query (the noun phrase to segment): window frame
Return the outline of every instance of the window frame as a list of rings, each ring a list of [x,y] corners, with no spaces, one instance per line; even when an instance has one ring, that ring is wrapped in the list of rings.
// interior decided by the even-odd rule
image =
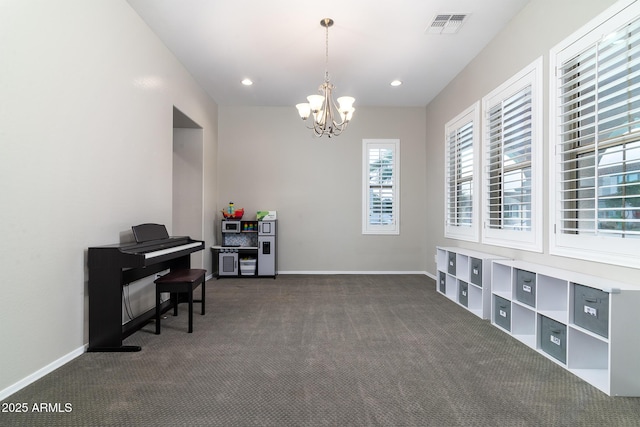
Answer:
[[[482,215],[483,221],[481,242],[485,244],[500,246],[536,252],[543,252],[542,242],[543,216],[542,187],[543,183],[542,140],[543,99],[542,95],[543,83],[543,58],[539,57],[508,80],[482,98],[482,156],[483,161],[482,176]],[[489,152],[491,145],[489,115],[494,107],[529,87],[531,100],[530,153],[531,186],[530,199],[531,203],[530,212],[531,217],[529,230],[521,230],[501,228],[491,228],[489,223],[490,219],[489,210],[491,206],[489,200],[490,170],[491,165]],[[500,211],[499,221],[504,221],[504,203]]]
[[[561,134],[562,128],[562,114],[560,97],[562,96],[560,68],[571,59],[592,48],[601,40],[605,40],[607,36],[627,25],[640,19],[640,3],[633,0],[624,0],[616,3],[550,50],[549,61],[549,167],[550,171],[549,188],[550,221],[549,234],[549,254],[630,267],[640,267],[640,260],[637,254],[640,247],[640,237],[630,238],[619,237],[604,233],[599,233],[600,227],[595,227],[593,235],[562,233],[562,225],[566,218],[561,211],[566,202],[562,192],[571,191],[570,187],[562,185],[563,165],[568,162],[562,159],[566,152],[560,147],[563,143]],[[607,185],[603,184],[593,187],[596,195],[599,189]],[[625,143],[634,143],[632,139]],[[575,209],[579,215],[579,208]],[[596,201],[599,196],[594,196]],[[575,191],[580,190],[576,186]],[[593,168],[599,169],[598,165]],[[595,145],[600,146],[596,141]]]
[[[362,234],[371,235],[400,235],[400,139],[363,139],[362,164]],[[371,149],[388,149],[392,151],[393,163],[392,174],[393,174],[391,187],[392,195],[392,222],[389,224],[373,224],[369,222],[370,200],[370,159]]]
[[[444,140],[445,144],[444,211],[444,236],[447,238],[477,242],[479,241],[480,197],[480,179],[477,178],[480,165],[480,102],[477,101],[445,124]],[[471,123],[471,150],[472,160],[470,177],[461,177],[457,170],[460,165],[456,160],[456,170],[451,170],[451,137],[453,133],[459,134],[461,130],[468,126]],[[470,226],[465,226],[451,220],[452,216],[460,217],[459,198],[451,194],[451,182],[455,182],[456,189],[463,183],[470,182],[471,200]],[[450,209],[453,204],[455,212]]]

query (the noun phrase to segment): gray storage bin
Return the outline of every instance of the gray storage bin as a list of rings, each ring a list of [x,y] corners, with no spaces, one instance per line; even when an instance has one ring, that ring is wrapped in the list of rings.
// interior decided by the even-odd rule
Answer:
[[[516,269],[516,299],[521,302],[530,306],[535,307],[536,295],[536,280],[535,273],[523,270]]]
[[[511,302],[508,300],[494,295],[494,323],[508,331],[511,331]]]
[[[542,350],[549,355],[563,363],[566,363],[566,325],[541,315],[540,341]]]
[[[450,252],[448,252],[448,273],[452,275],[456,275],[456,253]]]
[[[582,285],[575,284],[574,293],[574,323],[577,325],[604,337],[608,337],[609,315],[609,294],[603,291]]]
[[[458,284],[458,302],[463,305],[463,306],[468,307],[468,283],[467,283],[463,281],[459,281]]]
[[[483,286],[482,279],[482,266],[483,264],[481,259],[473,258],[472,256],[471,261],[470,281],[474,284],[481,287]]]
[[[443,272],[439,272],[439,291],[444,294],[446,294],[446,274]]]

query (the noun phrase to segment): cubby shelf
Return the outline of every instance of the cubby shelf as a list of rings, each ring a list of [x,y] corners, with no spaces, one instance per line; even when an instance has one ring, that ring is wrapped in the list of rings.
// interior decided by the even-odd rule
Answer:
[[[636,328],[640,304],[640,287],[593,276],[515,260],[497,259],[492,262],[491,323],[610,396],[640,396],[640,365],[636,361],[640,354],[640,328]]]
[[[456,303],[464,307],[482,319],[489,319],[491,312],[491,260],[501,258],[494,255],[460,248],[448,247],[436,247],[436,258],[438,274],[437,281],[437,291]]]

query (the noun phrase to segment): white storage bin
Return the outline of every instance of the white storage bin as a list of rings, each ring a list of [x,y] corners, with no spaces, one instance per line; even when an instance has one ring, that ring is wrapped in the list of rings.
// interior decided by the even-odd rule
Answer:
[[[240,271],[241,275],[255,275],[256,269],[256,259],[254,258],[249,258],[247,259],[241,259],[240,262]]]

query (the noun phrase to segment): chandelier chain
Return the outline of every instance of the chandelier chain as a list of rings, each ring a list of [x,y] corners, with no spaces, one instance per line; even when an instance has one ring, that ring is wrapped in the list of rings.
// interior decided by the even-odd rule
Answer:
[[[329,31],[329,27],[328,23],[325,27],[325,82],[329,82],[328,62],[329,54],[328,56],[329,46],[329,39],[328,35]]]

